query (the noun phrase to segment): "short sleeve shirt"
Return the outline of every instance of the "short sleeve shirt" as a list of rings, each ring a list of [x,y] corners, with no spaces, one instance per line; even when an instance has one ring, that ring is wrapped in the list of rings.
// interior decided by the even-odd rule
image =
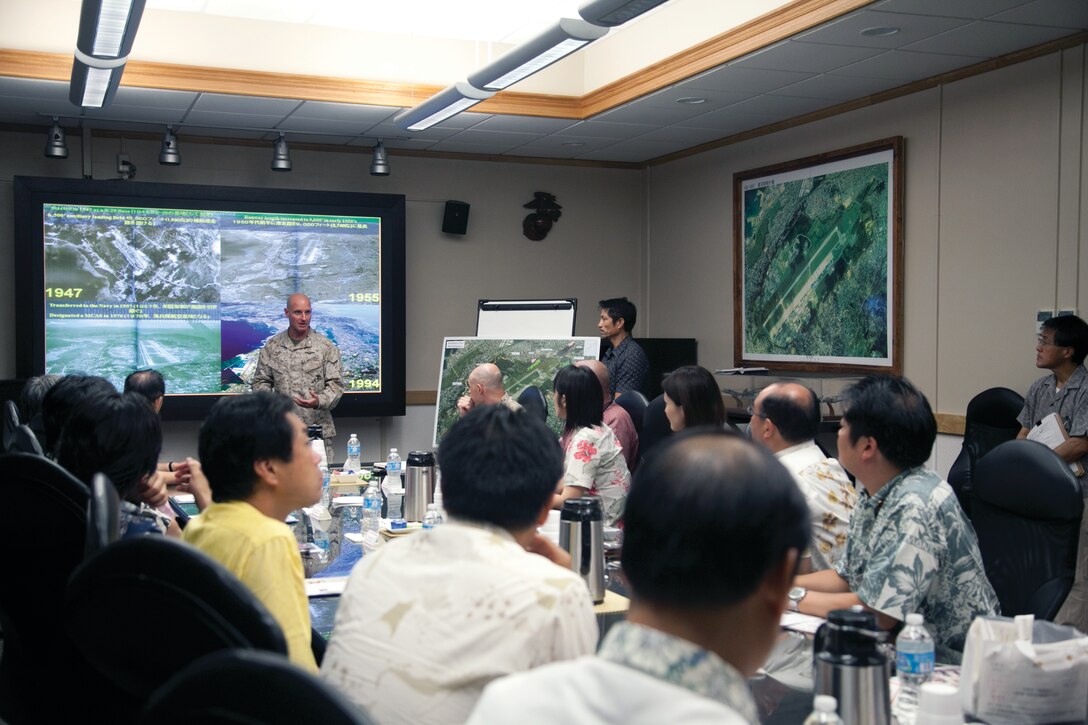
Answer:
[[[600,497],[606,525],[612,526],[622,515],[631,478],[619,442],[611,429],[603,425],[579,428],[565,443],[565,467],[562,485],[580,487],[588,490],[588,494]]]
[[[935,641],[939,661],[959,663],[969,625],[976,616],[997,614],[999,604],[995,593],[986,576],[975,533],[965,517],[950,486],[931,471],[916,467],[895,477],[871,497],[862,487],[850,521],[846,553],[835,568],[865,605],[903,622],[909,612],[922,613]]]
[[[636,390],[646,394],[649,375],[649,361],[640,345],[629,336],[614,348],[609,348],[604,354],[602,360],[608,369],[610,376],[612,388],[611,393],[622,392],[629,390]]]
[[[850,518],[857,501],[857,493],[846,472],[835,458],[827,458],[815,443],[810,441],[778,452],[775,457],[790,471],[805,497],[809,507],[812,524],[812,544],[810,550],[813,571],[818,571],[833,567],[845,553]]]
[[[1041,377],[1032,384],[1028,391],[1023,408],[1017,419],[1023,428],[1030,430],[1049,414],[1057,413],[1069,436],[1088,436],[1088,372],[1082,364],[1074,372],[1060,392],[1056,388],[1056,377],[1052,374]],[[1088,470],[1088,455],[1078,461]]]

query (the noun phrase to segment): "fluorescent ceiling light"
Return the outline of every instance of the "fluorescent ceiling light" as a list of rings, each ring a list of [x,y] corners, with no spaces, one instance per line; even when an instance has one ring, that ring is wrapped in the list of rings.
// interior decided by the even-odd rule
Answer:
[[[667,1],[668,0],[591,0],[580,7],[578,12],[583,19],[595,25],[610,27],[619,26]]]
[[[69,101],[77,106],[99,108],[106,106],[112,99],[116,92],[123,69],[123,63],[110,62],[110,67],[94,67],[84,62],[85,56],[77,50],[73,63],[70,85]]]
[[[477,88],[494,91],[501,90],[535,73],[608,33],[608,29],[578,19],[562,18],[549,29],[511,50],[493,62],[468,77],[469,84]]]
[[[494,92],[478,89],[465,82],[459,81],[453,85],[436,94],[420,104],[397,115],[393,121],[396,126],[411,131],[423,130],[459,113],[493,96]]]
[[[130,51],[144,10],[145,0],[83,0],[76,46],[79,50],[88,55],[103,58],[117,58],[126,57]]]

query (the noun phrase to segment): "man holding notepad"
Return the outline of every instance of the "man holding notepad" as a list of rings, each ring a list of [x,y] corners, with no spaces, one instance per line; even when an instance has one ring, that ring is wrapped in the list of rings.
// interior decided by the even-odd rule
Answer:
[[[1051,372],[1033,383],[1028,391],[1023,409],[1017,419],[1022,427],[1017,438],[1039,438],[1040,433],[1061,423],[1061,430],[1051,446],[1081,477],[1082,490],[1088,495],[1088,480],[1083,477],[1088,461],[1088,372],[1082,364],[1088,353],[1088,323],[1078,317],[1070,315],[1051,318],[1044,323],[1036,345],[1036,366]],[[1082,631],[1088,631],[1088,515],[1082,520],[1076,572],[1073,589],[1055,618],[1055,622],[1072,624]]]

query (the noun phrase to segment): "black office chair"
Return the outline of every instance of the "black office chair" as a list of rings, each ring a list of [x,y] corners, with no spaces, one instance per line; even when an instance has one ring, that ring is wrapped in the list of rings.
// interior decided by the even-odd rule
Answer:
[[[65,588],[68,578],[84,558],[89,492],[85,485],[53,462],[37,454],[0,454],[0,546],[4,552],[0,559],[0,628],[5,636],[0,664],[0,718],[12,724],[50,720],[58,700],[56,688],[65,663],[63,642],[58,625]]]
[[[1016,438],[1022,425],[1016,420],[1024,405],[1024,400],[1016,391],[999,387],[985,390],[974,397],[968,404],[964,437],[960,453],[950,468],[947,480],[955,492],[963,510],[970,516],[972,478],[972,472],[978,461],[987,453],[1000,444]]]
[[[1034,614],[1037,619],[1053,620],[1072,587],[1083,504],[1080,484],[1065,462],[1049,448],[1034,441],[1014,440],[999,445],[982,458],[974,469],[971,520],[976,531],[986,573],[997,594],[1003,615]]]
[[[665,412],[664,394],[658,396],[648,403],[644,412],[642,428],[639,433],[639,448],[640,460],[646,460],[653,449],[672,434],[671,428]]]
[[[644,423],[644,418],[648,403],[646,396],[637,390],[630,390],[622,392],[615,400],[615,403],[626,410],[631,418],[637,433],[641,434]]]
[[[548,414],[547,402],[545,397],[541,390],[535,386],[528,386],[518,396],[517,401],[525,410],[537,416],[542,420],[546,421]]]
[[[3,418],[2,451],[5,452],[9,451],[12,438],[15,430],[21,423],[20,417],[17,405],[11,400],[4,400],[4,407]]]
[[[8,449],[8,453],[17,453],[30,454],[40,456],[44,456],[42,448],[37,438],[28,425],[23,424],[16,427],[12,434]]]
[[[120,502],[117,490],[106,475],[99,473],[92,478],[91,494],[89,499],[84,558],[88,559],[120,538],[119,515]]]
[[[251,725],[257,723],[268,725],[294,725],[298,723],[321,723],[325,725],[373,725],[373,721],[360,708],[331,686],[280,657],[257,651],[236,650],[218,652],[202,658],[171,679],[153,694],[138,721],[139,725]]]
[[[65,595],[62,615],[58,623],[92,670],[100,673],[110,683],[93,694],[87,712],[107,712],[114,721],[132,721],[151,693],[180,671],[207,654],[224,649],[239,648],[260,649],[286,656],[287,646],[279,624],[246,585],[216,561],[192,546],[161,536],[148,535],[115,542],[84,563],[73,573]]]

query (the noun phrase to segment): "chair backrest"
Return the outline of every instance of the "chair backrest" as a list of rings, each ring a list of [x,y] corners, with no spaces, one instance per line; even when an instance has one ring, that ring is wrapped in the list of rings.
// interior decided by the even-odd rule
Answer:
[[[615,400],[615,403],[626,410],[631,418],[637,433],[641,434],[644,422],[644,418],[648,403],[646,396],[639,391],[635,390],[627,390],[619,395]]]
[[[64,600],[62,627],[78,652],[117,689],[117,693],[103,693],[103,698],[128,698],[134,707],[142,706],[149,694],[178,672],[204,655],[227,648],[251,648],[286,654],[287,649],[283,634],[275,619],[248,588],[221,564],[190,545],[160,536],[151,535],[119,540],[84,563],[73,573]]]
[[[93,477],[88,509],[88,517],[84,558],[88,559],[120,538],[119,513],[120,502],[117,490],[105,474],[98,473]]]
[[[60,638],[57,629],[66,584],[70,575],[83,560],[89,495],[88,487],[55,463],[39,455],[10,453],[0,456],[0,545],[5,553],[0,558],[0,625],[5,639],[0,663],[0,717],[9,722],[19,722],[18,712],[26,706],[36,710],[36,717],[46,717],[42,701],[33,702],[42,682],[54,682],[56,646]]]
[[[965,418],[965,430],[961,450],[949,471],[948,480],[965,512],[970,514],[972,481],[975,464],[990,451],[1002,443],[1015,439],[1021,427],[1017,418],[1024,405],[1024,398],[1009,388],[997,387],[982,391],[969,402]]]
[[[528,386],[518,396],[517,401],[525,410],[537,416],[542,420],[546,421],[548,414],[547,402],[541,390],[535,386]]]
[[[43,450],[36,436],[27,424],[21,424],[15,428],[12,434],[7,451],[11,453],[18,453],[31,454],[39,456],[43,456]]]
[[[645,460],[652,449],[672,434],[671,428],[665,412],[664,393],[655,398],[647,404],[644,414],[642,427],[639,433],[639,448],[640,458]]]
[[[329,684],[295,666],[282,657],[258,651],[235,650],[218,652],[202,658],[171,679],[153,694],[138,721],[142,725],[191,725],[196,722],[211,725],[248,725],[253,723],[293,725],[297,723],[321,723],[325,725],[372,725],[373,721],[356,705]]]
[[[1033,613],[1036,618],[1053,620],[1072,586],[1083,505],[1080,484],[1065,462],[1049,448],[1034,441],[1014,440],[1000,444],[978,462],[973,473],[972,510],[971,515],[987,575],[997,594],[1003,616]]]
[[[14,401],[5,399],[3,415],[2,451],[6,452],[9,450],[12,437],[15,430],[21,423],[18,408]]]

